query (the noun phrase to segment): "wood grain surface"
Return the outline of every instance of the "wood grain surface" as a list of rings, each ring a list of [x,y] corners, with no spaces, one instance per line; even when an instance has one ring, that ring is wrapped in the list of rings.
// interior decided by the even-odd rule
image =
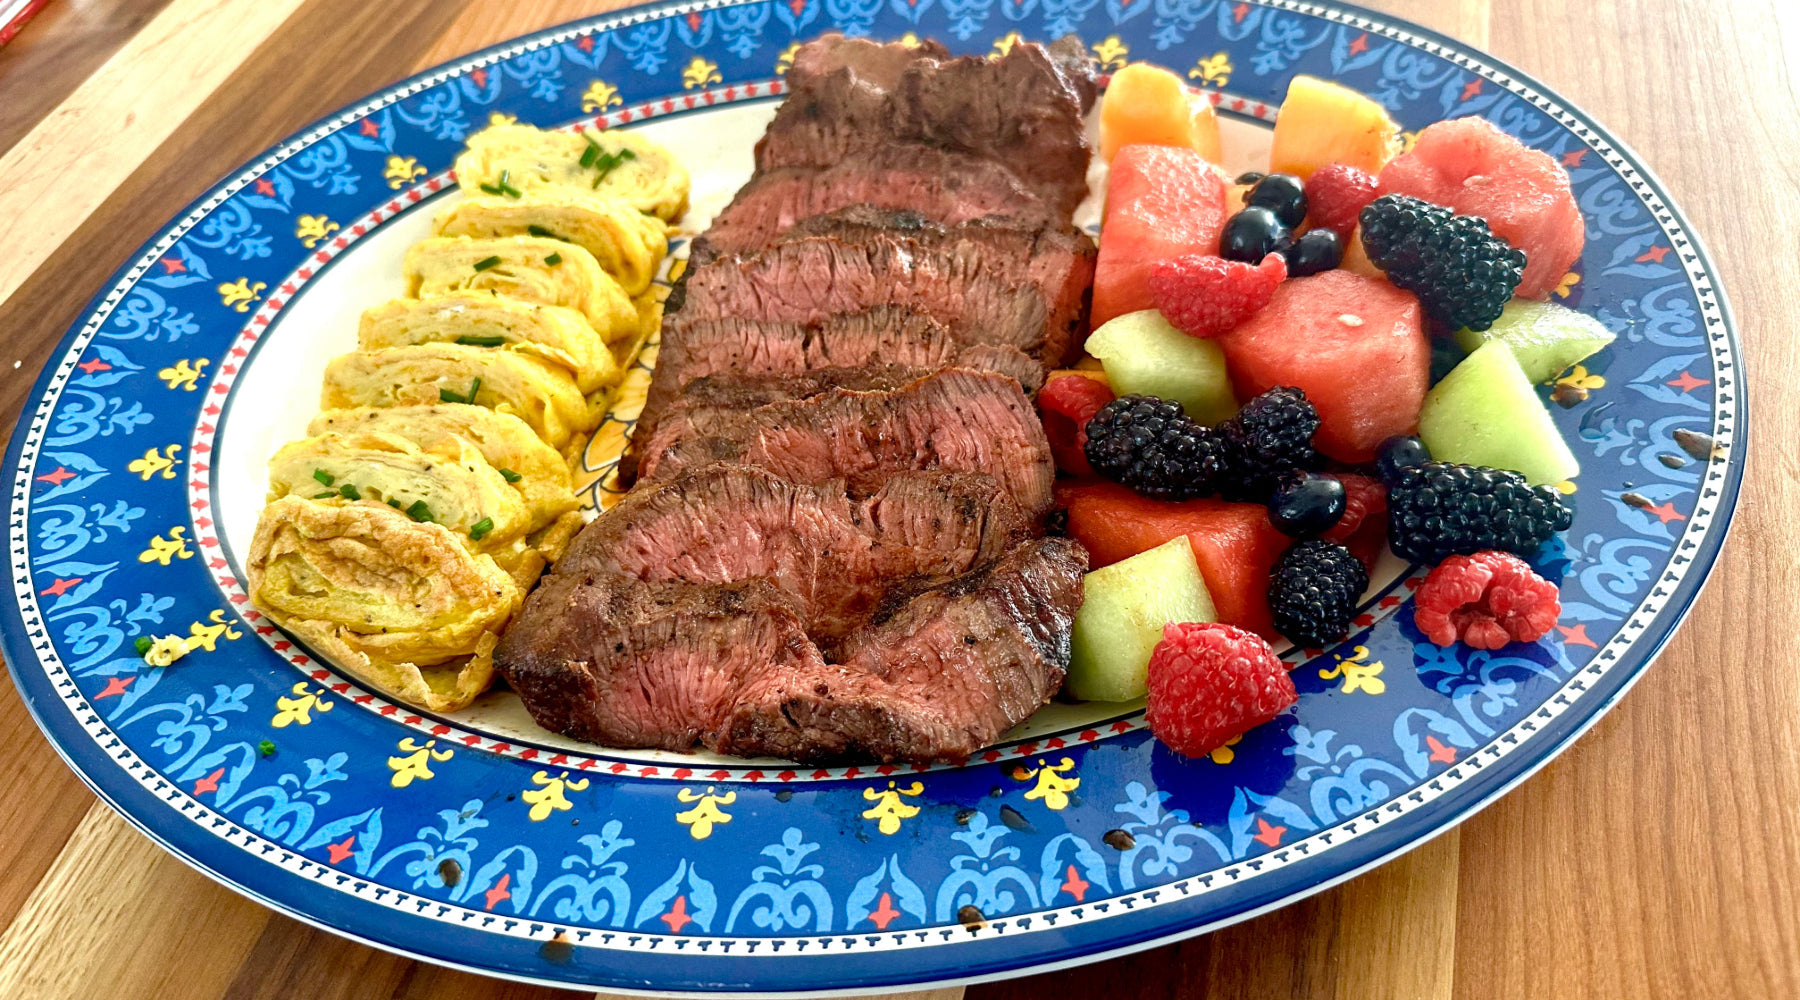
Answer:
[[[1713,252],[1739,321],[1752,404],[1751,463],[1731,542],[1688,621],[1638,686],[1569,752],[1472,820],[1385,867],[1302,902],[1201,938],[1078,969],[967,988],[969,1000],[1058,997],[1219,998],[1800,997],[1800,640],[1796,640],[1800,452],[1793,446],[1800,367],[1788,328],[1800,291],[1800,200],[1793,152],[1800,147],[1800,8],[1785,0],[1378,0],[1370,4],[1478,45],[1534,75],[1606,123],[1661,176]],[[0,345],[0,412],[10,424],[53,345],[108,275],[181,206],[239,163],[303,124],[417,69],[515,35],[619,5],[607,0],[393,0],[57,0],[0,57]],[[194,873],[96,802],[38,733],[9,683],[0,681],[0,927],[0,997],[518,1000],[582,996],[452,972],[351,943],[270,912]],[[41,206],[47,163],[61,204]],[[918,995],[953,1000],[963,990]]]

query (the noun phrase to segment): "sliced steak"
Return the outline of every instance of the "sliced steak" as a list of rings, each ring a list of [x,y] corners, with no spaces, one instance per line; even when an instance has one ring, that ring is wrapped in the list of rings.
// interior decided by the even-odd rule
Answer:
[[[919,311],[943,324],[964,342],[981,342],[1015,347],[1052,365],[1061,361],[1070,343],[1069,329],[1057,325],[1044,297],[1035,286],[1010,281],[1011,266],[965,248],[934,248],[895,235],[853,240],[830,237],[813,237],[784,242],[750,254],[719,257],[688,269],[666,303],[664,340],[678,341],[686,324],[730,317],[748,320],[817,323],[837,313],[852,313],[887,304]]]
[[[991,215],[1007,215],[1033,226],[1067,225],[1069,214],[1046,202],[1005,167],[993,161],[965,153],[919,145],[889,145],[866,150],[854,158],[821,169],[783,168],[760,172],[746,184],[708,229],[708,239],[726,253],[759,250],[801,219],[858,204],[912,210],[941,223],[954,224]]]
[[[762,469],[715,464],[658,485],[641,486],[579,532],[554,572],[630,576],[652,582],[675,580],[708,585],[764,578],[795,599],[795,606],[814,636],[838,637],[865,620],[891,582],[905,577],[955,575],[992,560],[1029,533],[1030,522],[992,476],[977,473],[903,472],[863,488],[840,481],[806,485],[788,482]]]
[[[951,54],[941,43],[930,39],[921,40],[916,46],[901,42],[882,43],[860,38],[850,38],[838,33],[830,33],[808,42],[797,49],[785,79],[790,90],[809,87],[817,77],[847,68],[853,69],[860,80],[884,90],[892,90],[898,83],[902,73],[920,59],[946,60]]]
[[[764,754],[810,763],[865,757],[916,762],[965,758],[986,747],[1049,700],[1061,682],[1069,660],[1069,628],[1081,602],[1081,579],[1088,565],[1083,549],[1067,539],[1040,539],[1017,546],[992,566],[917,593],[884,609],[888,617],[845,638],[836,664],[790,663],[768,671],[741,691],[718,750],[739,754]]]
[[[1017,382],[1001,374],[956,368],[932,371],[894,366],[867,366],[783,375],[713,375],[690,383],[643,445],[639,471],[642,480],[668,479],[713,462],[757,466],[792,482],[815,483],[848,477],[877,476],[906,469],[990,473],[1025,514],[1036,519],[1048,510],[1054,469],[1041,421]]]
[[[950,58],[919,52],[895,74],[900,58],[885,47],[871,47],[852,54],[832,42],[832,55],[816,61],[815,71],[788,78],[788,95],[755,151],[759,171],[799,168],[818,170],[855,159],[867,151],[912,143],[973,155],[1005,166],[1065,220],[1088,194],[1087,173],[1091,150],[1085,136],[1083,96],[1080,87],[1066,75],[1073,67],[1054,61],[1044,47],[1034,43],[1018,43],[999,59],[977,56]]]

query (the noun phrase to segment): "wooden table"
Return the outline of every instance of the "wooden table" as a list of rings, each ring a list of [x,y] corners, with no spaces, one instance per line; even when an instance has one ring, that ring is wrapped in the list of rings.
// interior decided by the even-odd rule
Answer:
[[[1379,0],[1372,5],[1443,30],[1521,66],[1606,122],[1660,174],[1713,250],[1741,323],[1753,404],[1755,453],[1731,543],[1689,621],[1635,691],[1572,750],[1486,812],[1382,869],[1284,910],[1179,945],[1072,971],[968,988],[970,999],[1076,996],[1219,998],[1752,997],[1800,996],[1800,581],[1800,463],[1793,443],[1800,364],[1790,328],[1800,292],[1800,199],[1792,165],[1800,144],[1800,10],[1784,0]],[[96,287],[169,217],[228,170],[298,126],[418,69],[510,36],[614,7],[617,0],[395,0],[58,0],[0,54],[0,339],[0,410],[11,424],[40,365]],[[275,914],[205,879],[141,837],[91,796],[38,733],[9,683],[0,683],[0,996],[131,998],[533,998],[568,995],[435,968],[349,942]]]

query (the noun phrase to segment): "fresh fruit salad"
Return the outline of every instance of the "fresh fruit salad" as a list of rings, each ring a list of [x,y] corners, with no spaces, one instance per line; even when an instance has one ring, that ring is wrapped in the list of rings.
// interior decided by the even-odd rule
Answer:
[[[1557,584],[1538,575],[1528,560],[1572,519],[1568,499],[1580,466],[1554,425],[1539,389],[1614,339],[1601,323],[1548,300],[1583,249],[1583,221],[1562,166],[1477,117],[1431,124],[1403,151],[1399,128],[1376,101],[1332,82],[1296,77],[1278,113],[1267,171],[1227,175],[1212,103],[1165,69],[1135,63],[1114,74],[1100,109],[1100,150],[1110,164],[1086,352],[1092,360],[1052,375],[1038,398],[1060,474],[1056,499],[1068,532],[1091,553],[1066,689],[1075,698],[1116,702],[1146,698],[1150,727],[1176,753],[1201,756],[1284,712],[1298,699],[1276,645],[1317,651],[1346,638],[1384,551],[1428,569],[1408,613],[1429,642],[1493,649],[1546,636],[1560,613]]]

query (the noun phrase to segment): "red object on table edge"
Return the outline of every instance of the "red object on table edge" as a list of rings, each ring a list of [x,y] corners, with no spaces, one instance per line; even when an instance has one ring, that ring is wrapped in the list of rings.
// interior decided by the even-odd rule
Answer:
[[[47,4],[49,0],[18,0],[18,2],[0,4],[0,46],[6,45],[40,9]]]

